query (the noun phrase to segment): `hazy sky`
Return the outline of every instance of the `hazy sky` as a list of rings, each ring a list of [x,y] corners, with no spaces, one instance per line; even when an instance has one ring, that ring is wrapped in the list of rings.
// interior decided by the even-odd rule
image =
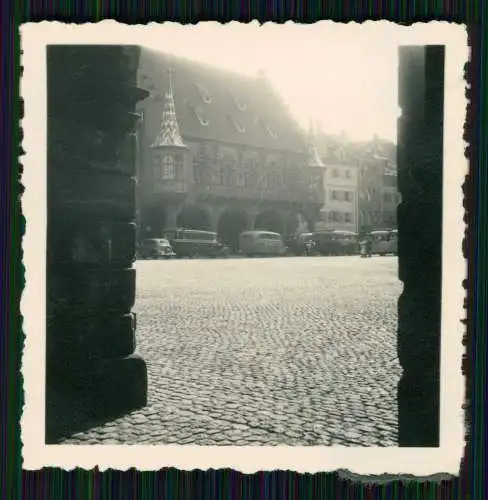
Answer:
[[[343,131],[352,139],[370,139],[375,133],[386,139],[396,140],[396,120],[399,114],[397,91],[398,45],[415,43],[411,30],[390,23],[338,24],[323,22],[312,25],[303,25],[288,23],[281,25],[269,23],[261,26],[256,22],[249,24],[232,23],[225,25],[211,22],[194,25],[181,25],[170,23],[159,25],[149,41],[143,44],[156,49],[247,74],[256,74],[263,69],[274,88],[281,94],[293,114],[303,127],[308,128],[310,120],[320,122],[323,132],[338,133]],[[433,41],[438,43],[434,35]]]

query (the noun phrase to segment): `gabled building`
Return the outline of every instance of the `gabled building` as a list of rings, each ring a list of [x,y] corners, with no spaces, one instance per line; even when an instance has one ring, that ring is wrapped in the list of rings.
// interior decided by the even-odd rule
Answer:
[[[302,219],[312,229],[323,204],[323,166],[314,149],[267,80],[261,76],[251,78],[184,59],[173,57],[143,48],[139,64],[138,86],[150,92],[150,97],[141,103],[138,110],[141,117],[138,133],[138,193],[141,236],[159,236],[166,227],[179,226],[216,231],[226,243],[235,249],[240,231],[253,228],[277,231],[287,236],[293,234]]]
[[[374,137],[372,141],[362,142],[350,142],[344,135],[332,136],[321,134],[316,139],[325,168],[324,181],[325,202],[321,212],[322,216],[319,226],[325,229],[342,229],[360,232],[376,229],[396,227],[396,210],[401,198],[396,187],[396,146],[391,142]]]
[[[316,226],[321,229],[339,229],[353,231],[358,231],[358,202],[357,198],[358,178],[357,158],[348,141],[343,136],[331,137],[322,135],[316,139],[325,168],[324,175],[324,204],[321,210],[321,220]]]

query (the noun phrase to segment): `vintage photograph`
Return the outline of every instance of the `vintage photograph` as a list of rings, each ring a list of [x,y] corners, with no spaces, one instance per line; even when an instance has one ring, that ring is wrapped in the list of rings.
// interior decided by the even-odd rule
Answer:
[[[462,195],[459,191],[468,163],[455,164],[451,175],[446,173],[446,125],[457,134],[454,159],[460,161],[465,101],[446,107],[448,100],[463,97],[463,67],[468,53],[463,28],[454,26],[451,47],[442,36],[413,40],[410,29],[389,23],[296,25],[200,23],[192,27],[170,23],[144,28],[101,23],[98,29],[73,26],[73,38],[62,24],[58,41],[44,29],[38,53],[43,53],[44,84],[38,82],[37,92],[45,92],[44,154],[45,171],[39,174],[45,194],[45,240],[39,248],[44,260],[43,338],[38,345],[43,361],[30,380],[44,386],[31,403],[45,415],[34,439],[50,447],[73,448],[131,445],[217,447],[253,447],[266,449],[287,447],[398,448],[404,446],[441,449],[446,434],[462,439],[462,333],[462,291],[445,300],[444,270],[449,267],[462,290]],[[443,298],[427,308],[409,305],[403,273],[418,231],[429,232],[435,245],[415,257],[433,263],[422,286],[437,286]],[[407,153],[409,117],[418,112],[417,89],[426,87],[424,138],[436,155],[421,167],[438,183],[412,184],[415,159]],[[420,379],[424,393],[408,426],[399,422],[399,406]],[[426,314],[434,319],[429,333],[401,326],[401,321]],[[430,203],[432,217],[420,220],[413,208],[414,191],[418,203]],[[445,402],[441,393],[445,385],[453,388],[454,407]],[[27,391],[23,435],[28,436],[29,395]],[[24,81],[29,76],[29,46],[25,45]],[[429,186],[438,186],[440,205],[433,204]],[[453,367],[451,387],[442,370],[447,362]],[[28,207],[25,247],[32,241]],[[24,370],[35,355],[26,347]],[[25,97],[27,120],[35,104]],[[26,321],[26,346],[34,334]],[[446,359],[446,344],[451,345],[452,362]],[[34,43],[35,29],[23,41]],[[446,63],[458,47],[457,60]],[[451,207],[445,200],[455,192]],[[449,430],[441,421],[450,417]]]

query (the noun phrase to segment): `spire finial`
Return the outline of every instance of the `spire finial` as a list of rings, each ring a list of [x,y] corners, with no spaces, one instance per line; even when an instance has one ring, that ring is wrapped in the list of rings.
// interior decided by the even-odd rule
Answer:
[[[173,96],[173,70],[171,66],[169,66],[167,70],[169,78],[169,94],[172,98]]]
[[[173,71],[170,65],[167,69],[169,78],[168,90],[165,95],[165,99],[163,108],[160,131],[152,147],[163,147],[168,146],[181,147],[185,147],[185,146],[181,137],[177,120],[176,112],[173,93],[173,81],[172,77]]]

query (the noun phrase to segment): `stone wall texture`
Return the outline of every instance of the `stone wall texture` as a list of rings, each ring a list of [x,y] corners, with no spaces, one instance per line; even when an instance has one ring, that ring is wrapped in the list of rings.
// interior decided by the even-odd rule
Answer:
[[[102,418],[146,405],[147,389],[146,366],[144,360],[135,354],[135,315],[131,312],[135,298],[135,271],[132,266],[135,259],[135,145],[133,132],[135,103],[146,95],[135,87],[138,52],[136,47],[110,46],[50,46],[47,53],[48,75],[48,156],[47,161],[48,203],[47,266],[46,439],[56,432],[56,421],[68,419],[66,412],[83,402],[84,409],[93,418]]]

